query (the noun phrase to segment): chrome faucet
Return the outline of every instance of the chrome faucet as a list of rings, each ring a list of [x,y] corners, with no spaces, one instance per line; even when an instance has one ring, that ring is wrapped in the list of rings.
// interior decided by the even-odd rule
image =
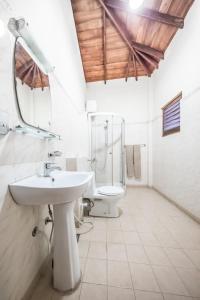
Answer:
[[[61,167],[55,165],[55,163],[51,162],[45,162],[44,165],[44,177],[50,177],[51,172],[55,170],[62,170]],[[56,166],[53,166],[54,165]]]
[[[49,152],[48,155],[48,157],[58,157],[62,156],[62,152],[60,151],[52,151],[54,152]]]

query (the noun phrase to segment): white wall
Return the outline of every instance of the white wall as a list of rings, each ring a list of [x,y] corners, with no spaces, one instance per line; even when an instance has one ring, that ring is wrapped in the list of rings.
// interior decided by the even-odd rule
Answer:
[[[155,88],[153,130],[153,185],[160,191],[186,209],[195,216],[200,218],[200,99],[200,78],[199,74],[200,66],[200,61],[199,57],[200,49],[200,41],[199,36],[200,20],[199,16],[200,6],[200,1],[195,1],[185,21],[185,28],[178,32],[170,47],[165,59],[160,66],[159,70],[154,77]],[[161,107],[181,91],[183,91],[183,98],[181,102],[181,132],[176,134],[170,135],[165,137],[161,137],[162,131]]]
[[[8,191],[8,184],[25,177],[35,174],[43,161],[47,160],[47,154],[51,149],[62,150],[64,155],[58,162],[65,168],[65,157],[69,155],[81,155],[87,151],[87,142],[82,140],[87,132],[86,119],[83,111],[85,99],[85,84],[71,8],[70,1],[60,0],[32,0],[28,1],[24,0],[10,0],[10,9],[6,4],[6,0],[0,0],[0,18],[7,24],[9,17],[23,16],[28,20],[35,39],[43,52],[49,59],[52,65],[56,67],[55,71],[56,75],[51,81],[52,86],[53,110],[53,130],[62,135],[62,140],[48,142],[34,137],[11,132],[5,136],[0,136],[0,254],[0,300],[21,300],[47,255],[47,247],[45,239],[41,236],[37,238],[32,238],[31,234],[33,227],[37,225],[48,234],[51,226],[44,226],[44,219],[47,215],[47,207],[24,207],[15,204]],[[4,37],[0,38],[0,113],[7,117],[11,128],[19,124],[19,120],[16,110],[15,99],[13,91],[13,79],[12,68],[14,39],[7,31]],[[62,84],[58,83],[58,78]]]
[[[134,79],[130,79],[126,83],[124,79],[108,81],[106,85],[102,82],[91,83],[87,84],[87,100],[97,100],[97,108],[98,112],[112,112],[120,114],[121,116],[125,118],[125,144],[144,144],[147,146],[141,148],[142,162],[142,176],[141,180],[136,180],[133,178],[127,180],[127,184],[134,185],[145,185],[150,184],[149,171],[149,164],[148,149],[150,145],[149,142],[149,105],[150,85],[149,78],[140,78],[137,83]]]

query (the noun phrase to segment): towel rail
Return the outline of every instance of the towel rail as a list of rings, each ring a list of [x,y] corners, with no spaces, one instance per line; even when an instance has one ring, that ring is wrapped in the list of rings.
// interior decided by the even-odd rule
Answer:
[[[134,144],[134,146],[137,146],[146,147],[146,144]],[[126,144],[125,146],[127,146]]]

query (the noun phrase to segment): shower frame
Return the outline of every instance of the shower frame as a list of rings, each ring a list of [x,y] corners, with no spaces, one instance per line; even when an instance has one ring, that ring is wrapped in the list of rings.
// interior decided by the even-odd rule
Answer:
[[[90,159],[89,159],[91,170],[93,170],[93,164],[96,163],[96,153],[94,156],[93,151],[93,143],[92,138],[93,140],[93,134],[92,129],[93,131],[92,125],[93,121],[92,119],[99,116],[104,117],[104,115],[106,120],[106,117],[112,118],[112,123],[111,134],[112,138],[111,155],[112,153],[111,162],[111,184],[114,185],[114,158],[113,160],[114,152],[114,142],[113,144],[114,138],[114,117],[120,118],[121,120],[121,132],[120,136],[121,146],[120,145],[121,152],[120,156],[121,160],[120,169],[121,176],[120,177],[121,179],[119,183],[124,187],[125,187],[125,122],[124,118],[120,115],[115,113],[105,112],[101,112],[97,113],[90,113],[88,114],[89,126],[89,146],[90,144],[89,151],[89,155]],[[96,166],[95,168],[95,176],[96,174]],[[108,152],[106,155],[108,156]]]

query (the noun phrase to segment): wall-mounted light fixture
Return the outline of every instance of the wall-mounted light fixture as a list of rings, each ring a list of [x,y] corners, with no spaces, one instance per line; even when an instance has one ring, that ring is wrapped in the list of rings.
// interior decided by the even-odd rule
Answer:
[[[12,18],[9,20],[8,27],[9,31],[13,34],[18,41],[24,48],[36,63],[39,67],[43,73],[47,75],[55,69],[49,64],[49,63],[35,41],[30,33],[28,28],[28,24],[26,23],[24,18],[18,19]]]
[[[5,26],[2,20],[0,18],[0,37],[2,37],[5,33]]]
[[[142,4],[144,0],[129,0],[129,5],[132,10],[135,10],[139,8]]]

